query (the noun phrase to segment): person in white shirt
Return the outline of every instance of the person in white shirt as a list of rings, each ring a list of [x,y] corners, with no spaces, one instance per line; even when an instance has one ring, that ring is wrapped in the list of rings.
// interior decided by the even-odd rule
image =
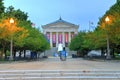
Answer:
[[[60,52],[63,51],[63,44],[61,43],[59,44],[58,45],[58,53],[60,56]]]

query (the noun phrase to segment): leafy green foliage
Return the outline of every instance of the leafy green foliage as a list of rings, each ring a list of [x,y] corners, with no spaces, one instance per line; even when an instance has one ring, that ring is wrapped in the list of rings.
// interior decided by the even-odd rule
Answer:
[[[1,14],[4,13],[5,8],[4,5],[3,0],[0,0],[0,16],[1,18]]]
[[[43,34],[39,32],[40,31],[34,28],[33,28],[29,30],[29,34],[27,38],[25,39],[25,43],[27,43],[23,46],[27,48],[25,49],[31,50],[42,51],[46,51],[44,50],[49,49],[49,43],[47,43],[47,41],[43,35]]]
[[[78,35],[77,35],[72,39],[70,44],[69,47],[71,50],[78,50],[82,49],[82,47],[84,39],[85,32],[79,32]]]
[[[0,50],[4,50],[2,51],[3,53],[2,55],[0,55],[1,56],[3,56],[4,53],[4,51],[9,50],[10,50],[8,46],[6,45],[10,45],[10,42],[12,36],[14,49],[15,51],[18,50],[25,50],[40,51],[45,51],[45,50],[50,48],[50,46],[43,34],[37,29],[32,27],[31,24],[33,23],[29,20],[28,19],[27,21],[28,17],[27,13],[24,12],[19,9],[17,10],[13,9],[15,8],[11,6],[7,8],[5,12],[3,11],[2,11],[3,13],[1,14],[0,25]],[[2,0],[0,0],[0,10],[3,10],[4,6],[3,7],[2,3],[3,5]],[[14,21],[16,21],[12,24],[10,24],[10,18],[14,18]],[[6,53],[5,55],[7,55]]]
[[[17,10],[15,10],[13,6],[9,6],[11,7],[8,7],[4,15],[8,17],[15,17],[17,19],[22,21],[23,20],[27,21],[28,15],[27,17],[27,13],[24,12],[19,9]]]
[[[119,1],[112,6],[110,8],[100,19],[98,23],[98,25],[96,29],[92,32],[86,32],[85,35],[81,35],[79,34],[71,41],[70,48],[72,50],[76,50],[78,51],[82,49],[84,50],[85,49],[91,50],[94,49],[106,49],[107,41],[106,37],[108,34],[109,38],[110,48],[113,49],[117,47],[118,49],[119,47],[117,46],[120,46],[120,1]],[[105,22],[105,18],[108,16],[109,18],[109,22]]]

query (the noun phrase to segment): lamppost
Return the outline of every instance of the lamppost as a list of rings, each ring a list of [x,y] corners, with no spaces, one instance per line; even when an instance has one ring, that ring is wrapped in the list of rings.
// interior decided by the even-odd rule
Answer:
[[[106,59],[111,59],[110,53],[109,40],[109,36],[108,31],[106,31],[106,35],[107,45],[107,52]],[[105,18],[106,25],[107,24],[108,24],[110,20],[108,16]]]
[[[10,60],[13,60],[13,54],[12,56],[13,46],[13,38],[11,34],[10,46]],[[9,21],[11,25],[11,27],[13,27],[14,21],[13,17],[12,19],[11,17]]]

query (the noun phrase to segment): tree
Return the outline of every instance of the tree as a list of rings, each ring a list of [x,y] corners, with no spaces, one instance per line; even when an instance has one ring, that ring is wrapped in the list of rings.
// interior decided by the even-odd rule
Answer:
[[[43,35],[43,34],[38,31],[37,29],[33,28],[29,30],[29,34],[27,38],[25,39],[25,43],[27,43],[23,46],[25,47],[29,50],[42,51],[47,50],[45,49],[49,49],[49,46],[47,41]]]
[[[18,50],[21,50],[19,51],[24,50],[24,51],[26,50],[41,51],[45,51],[45,50],[50,48],[50,46],[43,34],[37,29],[32,27],[31,23],[32,25],[32,23],[29,19],[28,21],[28,17],[27,13],[24,12],[19,9],[17,10],[15,10],[13,6],[11,6],[7,8],[5,12],[4,10],[2,14],[1,13],[0,26],[0,49],[4,49],[2,50],[4,54],[5,50],[8,50],[9,48],[9,47],[5,45],[9,45],[11,36],[13,38],[14,46],[14,52]],[[13,18],[17,21],[14,22],[16,22],[13,26],[12,24],[12,28],[9,22],[9,18]],[[1,0],[0,0],[1,2],[3,1]]]
[[[26,20],[23,21],[19,20],[19,24],[17,25],[24,27],[27,31],[28,29],[28,35],[25,39],[24,37],[22,44],[21,42],[22,46],[16,46],[15,48],[16,50],[20,50],[21,51],[19,52],[24,51],[25,52],[25,50],[38,51],[42,52],[45,51],[45,50],[50,48],[50,46],[48,42],[47,41],[44,36],[38,29],[34,28],[31,26],[33,24],[29,21],[24,21]],[[21,53],[20,52],[20,57],[21,57]],[[20,44],[19,42],[18,44]],[[25,53],[23,54],[25,55]]]
[[[85,39],[84,36],[87,34],[84,32],[79,32],[78,35],[75,36],[71,41],[70,45],[69,46],[70,50],[72,50],[77,51],[78,55],[84,55],[82,54],[85,49],[83,46],[84,44],[83,43]],[[80,54],[78,53],[81,52]]]
[[[27,30],[23,29],[25,28],[19,27],[18,28],[17,23],[15,23],[11,25],[9,21],[11,20],[9,19],[3,19],[2,21],[1,19],[0,26],[0,41],[2,45],[3,50],[1,56],[3,55],[5,48],[7,44],[6,43],[10,42],[10,41],[12,37],[14,43],[15,42],[21,41],[21,38],[22,40],[25,36],[26,37]],[[16,40],[16,38],[17,38],[17,39]],[[20,40],[19,41],[19,39],[20,39]]]
[[[106,36],[108,33],[109,37],[109,41],[111,50],[116,48],[116,46],[119,50],[120,52],[120,1],[119,1],[116,3],[107,11],[106,12],[100,19],[98,23],[98,25],[96,29],[92,32],[87,32],[83,35],[80,35],[81,33],[76,36],[71,42],[70,47],[71,50],[77,50],[77,51],[82,49],[83,50],[89,50],[98,49],[102,49],[102,53],[106,48],[107,43],[106,39],[107,41]],[[107,23],[106,24],[105,19],[108,15],[109,19],[111,20]],[[113,51],[114,53],[114,50]]]
[[[120,39],[119,37],[120,35],[119,36],[120,30],[120,1],[119,1],[116,3],[107,11],[106,12],[103,16],[99,21],[98,24],[100,26],[98,26],[100,30],[106,31],[106,32],[109,36],[109,41],[111,50],[113,50],[112,53],[113,54],[114,53],[114,49],[120,45],[119,41]],[[110,20],[107,24],[105,21],[106,16],[107,16],[108,16]]]
[[[4,17],[14,17],[19,20],[23,21],[23,20],[27,21],[28,17],[27,13],[24,12],[19,9],[15,10],[13,6],[9,6],[5,12],[4,16],[5,15]]]
[[[3,0],[0,0],[0,17],[1,19],[1,14],[4,13],[4,9],[5,9],[4,5]]]

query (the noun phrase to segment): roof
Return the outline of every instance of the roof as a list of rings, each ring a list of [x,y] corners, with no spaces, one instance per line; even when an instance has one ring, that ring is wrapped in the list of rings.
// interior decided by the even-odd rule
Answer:
[[[52,25],[56,24],[61,23],[69,25],[77,26],[79,26],[72,23],[68,22],[64,20],[60,17],[59,19],[55,21],[48,24],[42,26],[42,27],[50,25]]]

